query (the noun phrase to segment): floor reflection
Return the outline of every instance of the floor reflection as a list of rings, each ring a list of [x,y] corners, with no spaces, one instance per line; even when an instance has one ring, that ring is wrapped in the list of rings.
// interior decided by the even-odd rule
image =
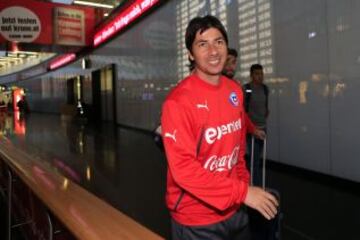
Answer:
[[[169,218],[164,202],[166,160],[154,144],[151,137],[141,132],[119,128],[109,123],[105,123],[99,126],[87,125],[70,121],[62,121],[58,115],[37,114],[33,113],[24,117],[17,118],[17,115],[5,114],[0,116],[1,134],[22,149],[37,158],[46,160],[45,164],[50,165],[67,177],[101,198],[162,236],[169,236]]]

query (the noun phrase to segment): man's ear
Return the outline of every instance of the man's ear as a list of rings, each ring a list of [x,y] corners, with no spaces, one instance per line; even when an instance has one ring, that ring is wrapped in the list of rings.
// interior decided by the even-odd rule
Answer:
[[[188,49],[188,58],[192,61],[194,61],[194,57],[190,51]]]

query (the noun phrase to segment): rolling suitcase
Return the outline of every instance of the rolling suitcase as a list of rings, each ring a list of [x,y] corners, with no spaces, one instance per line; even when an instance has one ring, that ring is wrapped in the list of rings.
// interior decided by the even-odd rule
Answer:
[[[280,210],[280,196],[279,192],[273,189],[269,188],[265,188],[266,184],[266,139],[264,139],[263,149],[262,184],[262,188],[274,195],[277,199],[279,203],[278,212],[275,218],[271,220],[268,220],[262,216],[259,212],[253,209],[249,208],[248,207],[249,222],[252,240],[281,240],[281,224],[282,214]],[[252,136],[251,143],[251,160],[250,167],[251,181],[251,185],[253,184],[254,160],[254,136]]]

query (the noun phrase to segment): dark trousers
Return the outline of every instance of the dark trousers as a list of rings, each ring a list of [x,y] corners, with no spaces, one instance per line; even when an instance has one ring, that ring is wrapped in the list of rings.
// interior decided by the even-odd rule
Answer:
[[[262,185],[262,170],[263,164],[262,153],[264,141],[255,137],[254,142],[254,158],[253,175],[252,177],[253,181],[253,185],[261,187]],[[248,153],[246,157],[246,164],[249,171],[250,173],[251,169],[251,153],[252,135],[248,134],[247,137],[247,145]]]
[[[240,208],[234,215],[227,219],[218,223],[208,225],[200,226],[187,226],[180,224],[173,220],[172,221],[172,240],[250,240],[250,233],[248,225],[248,217],[245,208]]]

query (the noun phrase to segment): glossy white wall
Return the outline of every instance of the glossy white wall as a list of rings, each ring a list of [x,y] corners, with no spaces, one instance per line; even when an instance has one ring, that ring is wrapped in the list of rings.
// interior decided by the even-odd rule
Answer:
[[[278,112],[280,146],[279,161],[288,164],[326,173],[330,173],[329,156],[329,132],[330,128],[329,109],[329,98],[327,90],[329,85],[328,72],[327,13],[325,0],[319,0],[311,1],[311,4],[306,4],[302,1],[288,0],[276,0],[274,4],[274,24],[276,57],[275,55],[276,76],[285,80],[278,84],[278,95],[279,99]]]
[[[328,26],[327,30],[329,34],[329,73],[331,85],[330,98],[331,107],[330,111],[331,127],[331,131],[330,140],[331,144],[330,151],[331,156],[330,160],[332,173],[337,176],[360,181],[360,163],[359,159],[360,153],[360,143],[359,138],[360,132],[359,128],[360,116],[360,109],[358,105],[360,94],[360,17],[359,13],[360,9],[360,2],[355,0],[338,1],[334,0],[327,0],[328,22]]]

